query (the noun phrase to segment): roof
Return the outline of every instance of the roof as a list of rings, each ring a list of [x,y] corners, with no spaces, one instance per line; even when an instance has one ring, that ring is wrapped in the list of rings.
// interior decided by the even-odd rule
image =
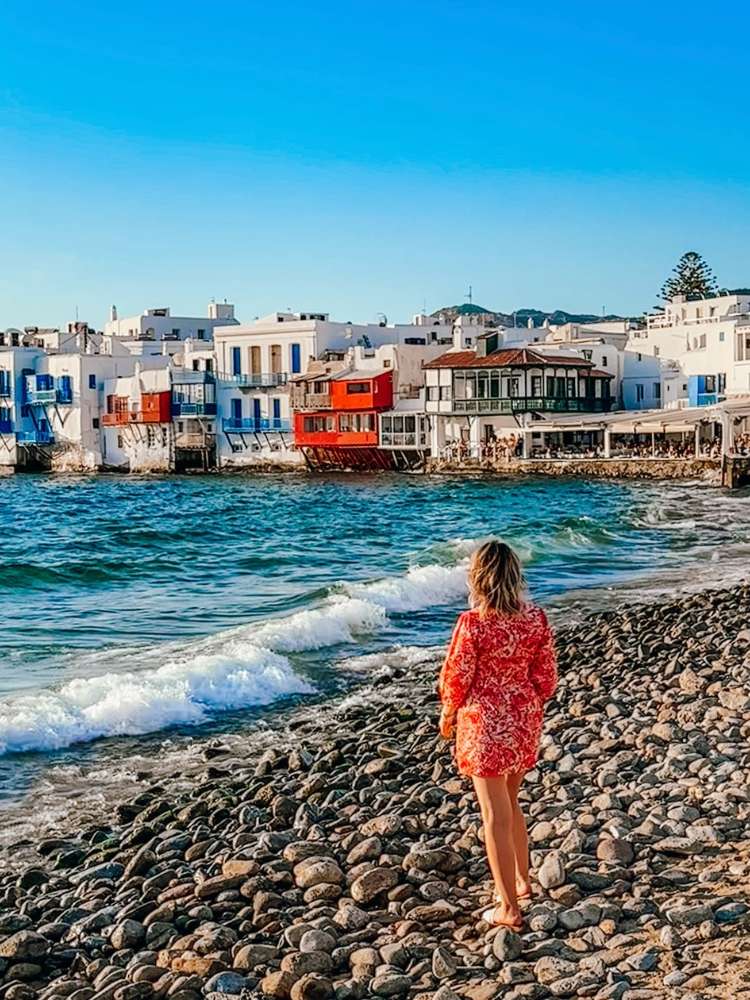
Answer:
[[[567,366],[582,368],[591,368],[593,363],[583,358],[566,355],[545,355],[537,351],[524,347],[525,348],[502,349],[478,358],[475,351],[466,351],[448,352],[425,364],[424,368],[469,368],[542,366],[546,365]]]
[[[613,374],[603,370],[599,369],[591,369],[587,374],[591,376],[598,377],[614,378]]]
[[[391,374],[392,369],[376,369],[353,370],[347,370],[330,376],[330,380],[343,381],[369,381],[387,374]]]

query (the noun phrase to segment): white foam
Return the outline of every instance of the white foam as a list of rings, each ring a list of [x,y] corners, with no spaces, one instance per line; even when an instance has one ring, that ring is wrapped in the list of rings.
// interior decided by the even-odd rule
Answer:
[[[387,612],[402,613],[453,603],[467,593],[467,561],[463,560],[456,566],[429,565],[412,568],[402,577],[385,578],[372,583],[346,585],[346,591],[354,597],[363,599],[381,607]]]
[[[389,613],[403,613],[453,603],[466,595],[466,558],[456,566],[429,565],[412,568],[404,575],[368,583],[346,584],[319,606],[260,624],[249,624],[185,643],[171,641],[142,648],[129,647],[82,655],[68,666],[80,675],[57,688],[0,701],[0,753],[55,749],[105,736],[139,735],[175,726],[200,724],[219,711],[266,705],[284,696],[313,692],[311,685],[297,674],[286,655],[351,643],[360,635],[384,629]],[[471,543],[461,539],[456,555],[464,555]]]
[[[279,654],[242,642],[229,643],[224,653],[166,663],[160,668],[139,673],[112,673],[72,680],[57,690],[19,697],[0,706],[0,753],[55,749],[105,736],[138,735],[181,724],[195,725],[205,721],[213,710],[239,709],[268,704],[280,697],[311,692],[313,688],[294,672],[288,660]]]

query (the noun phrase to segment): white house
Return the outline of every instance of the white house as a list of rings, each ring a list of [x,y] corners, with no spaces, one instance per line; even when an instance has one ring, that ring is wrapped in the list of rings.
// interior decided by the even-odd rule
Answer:
[[[214,335],[218,370],[217,391],[217,459],[220,467],[238,467],[256,464],[300,464],[302,457],[293,444],[289,391],[289,380],[306,372],[309,363],[318,359],[326,352],[346,352],[351,348],[374,349],[387,344],[446,349],[453,341],[453,329],[432,318],[420,316],[416,323],[389,325],[385,323],[359,324],[331,321],[327,313],[291,313],[277,312],[249,324],[217,328]],[[478,329],[466,325],[463,339],[476,337]]]
[[[171,374],[166,366],[154,369],[145,369],[138,362],[132,375],[109,379],[104,382],[104,409],[101,417],[102,433],[102,464],[104,468],[134,472],[166,472],[174,469],[174,442],[171,406]]]
[[[233,304],[210,302],[206,317],[173,316],[169,307],[151,308],[135,316],[119,318],[115,305],[111,308],[109,321],[105,324],[103,336],[103,352],[114,353],[125,350],[133,354],[144,355],[163,353],[171,354],[180,350],[180,342],[190,339],[199,342],[212,343],[215,328],[237,324]]]
[[[664,359],[675,363],[682,375],[667,375],[670,399],[663,399],[664,405],[673,405],[681,399],[690,405],[709,405],[725,397],[750,394],[750,291],[743,290],[705,299],[688,299],[678,296],[666,305],[664,311],[647,316],[645,329],[632,331],[627,348],[641,355]]]

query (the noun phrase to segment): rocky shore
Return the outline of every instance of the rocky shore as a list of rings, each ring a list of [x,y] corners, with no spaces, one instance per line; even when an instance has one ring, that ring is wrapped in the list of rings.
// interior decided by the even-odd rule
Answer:
[[[436,737],[435,662],[422,662],[405,673],[386,668],[366,687],[310,716],[292,714],[273,748],[257,754],[216,740],[205,746],[205,767],[189,791],[149,784],[98,826],[41,842],[36,863],[0,874],[0,994],[8,1000],[228,1000],[231,996],[306,1000],[421,997],[435,1000],[588,997],[604,1000],[652,1000],[750,997],[750,869],[748,764],[750,760],[750,586],[600,614],[558,631],[562,683],[548,714],[540,761],[525,784],[535,888],[522,934],[488,928],[479,917],[489,889],[477,809],[469,785],[455,774],[448,746]]]

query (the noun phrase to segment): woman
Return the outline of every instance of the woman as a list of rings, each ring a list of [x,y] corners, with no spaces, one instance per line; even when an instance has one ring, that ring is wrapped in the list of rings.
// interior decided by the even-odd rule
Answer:
[[[475,551],[469,573],[471,610],[459,616],[448,654],[440,674],[439,687],[442,704],[440,732],[447,740],[456,734],[456,754],[459,771],[472,777],[482,815],[487,856],[495,886],[494,905],[482,915],[488,923],[521,929],[522,923],[518,900],[530,898],[528,846],[525,821],[517,800],[522,777],[536,762],[545,702],[554,694],[557,681],[556,659],[552,634],[543,611],[523,600],[524,582],[520,561],[509,545],[492,540]]]

